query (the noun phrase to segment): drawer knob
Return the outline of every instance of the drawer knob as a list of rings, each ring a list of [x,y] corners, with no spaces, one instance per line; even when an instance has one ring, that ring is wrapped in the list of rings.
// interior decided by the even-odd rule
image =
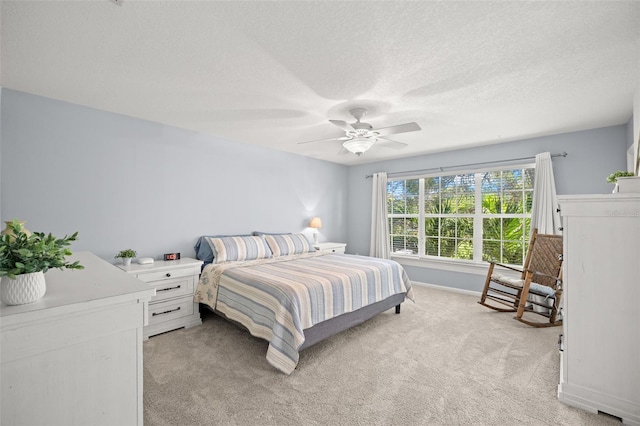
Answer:
[[[166,277],[171,277],[171,273],[166,273]]]
[[[558,348],[560,352],[563,352],[564,347],[563,336],[564,338],[563,334],[559,334],[558,342]]]

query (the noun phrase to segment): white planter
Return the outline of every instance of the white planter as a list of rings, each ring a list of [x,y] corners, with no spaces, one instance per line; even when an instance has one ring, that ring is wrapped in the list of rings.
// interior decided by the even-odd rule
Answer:
[[[617,181],[618,193],[640,193],[640,176],[631,176],[629,177],[618,177]]]
[[[122,258],[123,265],[126,266],[130,266],[131,264],[132,258]]]
[[[19,305],[34,302],[43,297],[46,291],[46,286],[44,272],[37,272],[19,275],[14,279],[6,277],[2,277],[0,284],[0,299],[4,304],[11,305]]]

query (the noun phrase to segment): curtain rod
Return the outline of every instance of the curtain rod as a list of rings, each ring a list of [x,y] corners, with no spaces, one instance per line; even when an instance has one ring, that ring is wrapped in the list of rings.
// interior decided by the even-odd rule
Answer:
[[[420,172],[439,171],[444,171],[445,169],[460,168],[465,167],[509,162],[535,159],[535,156],[531,156],[529,157],[525,157],[491,161],[474,163],[464,164],[452,166],[440,167],[435,167],[427,169],[412,170],[408,171],[388,173],[388,176],[393,175],[403,175],[407,174],[409,175]],[[551,158],[560,157],[565,157],[569,154],[566,152],[561,152],[563,153],[551,154]],[[366,175],[365,178],[367,179],[373,177],[373,175]]]

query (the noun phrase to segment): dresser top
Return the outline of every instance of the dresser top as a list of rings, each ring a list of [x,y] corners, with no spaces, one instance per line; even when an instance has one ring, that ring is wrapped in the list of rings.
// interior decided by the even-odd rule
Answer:
[[[621,218],[640,218],[640,193],[615,193],[613,194],[585,195],[570,195],[558,196],[558,202],[560,206],[562,216],[565,217],[575,216],[580,217],[598,217]]]
[[[580,194],[562,195],[558,195],[558,200],[562,203],[575,202],[596,201],[609,202],[640,201],[640,193],[609,193],[607,194]]]
[[[13,322],[47,317],[51,315],[68,313],[83,309],[92,309],[117,303],[149,299],[155,295],[155,290],[131,275],[126,273],[90,252],[78,252],[67,258],[68,262],[78,261],[86,268],[82,270],[68,270],[51,269],[45,274],[46,290],[44,297],[37,301],[29,304],[11,306],[0,304],[0,314],[3,328]]]

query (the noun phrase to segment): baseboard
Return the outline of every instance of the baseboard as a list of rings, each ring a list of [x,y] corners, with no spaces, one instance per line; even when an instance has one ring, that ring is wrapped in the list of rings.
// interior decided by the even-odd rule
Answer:
[[[411,281],[412,285],[416,286],[420,286],[427,287],[459,293],[476,296],[477,297],[481,296],[481,291],[475,291],[463,289],[441,285]]]
[[[640,406],[637,402],[602,393],[595,390],[573,385],[568,383],[560,383],[558,390],[558,400],[566,404],[594,413],[601,412],[622,419],[624,424],[635,425],[640,425]]]

